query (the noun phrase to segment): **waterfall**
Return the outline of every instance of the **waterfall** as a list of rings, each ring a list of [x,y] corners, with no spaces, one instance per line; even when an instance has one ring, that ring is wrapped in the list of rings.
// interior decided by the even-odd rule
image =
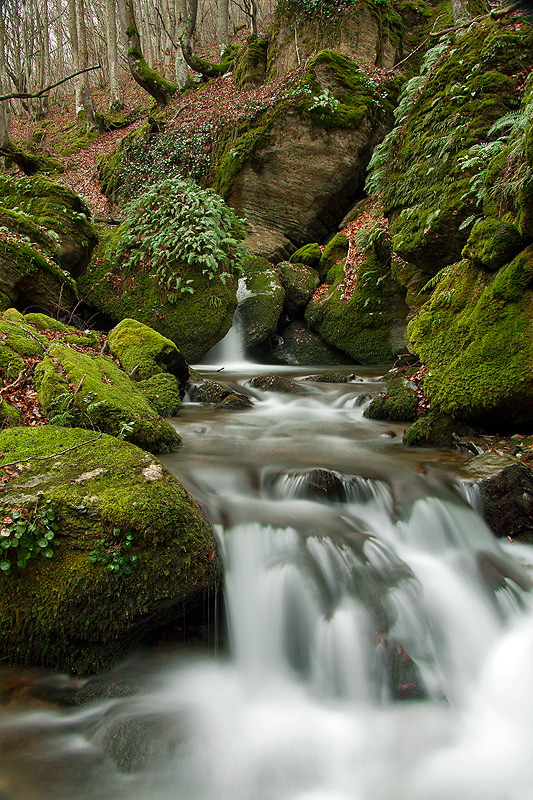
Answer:
[[[370,379],[297,398],[258,397],[252,409],[214,416],[191,404],[179,425],[184,441],[183,451],[165,460],[203,504],[214,526],[224,563],[228,645],[222,653],[166,656],[140,670],[134,660],[123,668],[138,679],[141,689],[129,696],[120,692],[73,711],[36,710],[0,717],[0,791],[17,800],[236,800],[528,800],[533,792],[533,678],[533,608],[530,595],[532,548],[497,541],[483,522],[470,491],[458,486],[455,477],[416,468],[420,455],[403,449],[390,424],[364,420],[356,397],[369,391]],[[109,680],[120,688],[120,673]]]

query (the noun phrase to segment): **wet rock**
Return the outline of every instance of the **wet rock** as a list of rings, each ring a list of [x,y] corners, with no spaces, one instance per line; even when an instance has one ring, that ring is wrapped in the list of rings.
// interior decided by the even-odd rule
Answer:
[[[404,435],[403,440],[404,445],[416,447],[452,447],[460,436],[468,436],[474,432],[471,428],[444,414],[434,411],[430,411],[419,418],[409,428]]]
[[[197,400],[205,405],[216,405],[221,402],[232,393],[230,388],[219,382],[207,380],[197,387],[196,391],[192,393],[191,399]]]
[[[307,376],[304,380],[309,381],[325,383],[346,383],[350,381],[354,376],[336,372],[328,372],[319,374]]]
[[[288,378],[276,375],[269,376],[257,376],[251,379],[248,384],[250,387],[264,391],[282,393],[303,395],[311,393],[310,389]]]
[[[345,363],[351,363],[350,359],[344,354],[327,344],[320,335],[310,329],[306,323],[298,320],[284,328],[270,354],[271,358],[278,363],[290,365],[337,365]]]
[[[253,403],[250,398],[238,393],[231,393],[218,403],[216,407],[222,409],[227,409],[240,410],[249,408],[253,406]]]
[[[487,524],[497,537],[508,537],[529,543],[533,543],[533,470],[520,462],[509,463],[512,459],[504,457],[501,461],[501,467],[491,475],[483,478],[477,483],[481,500],[483,515]],[[487,469],[487,454],[474,459],[482,469]]]
[[[387,392],[374,397],[362,416],[370,419],[394,421],[412,421],[416,420],[417,386],[400,372],[392,376],[387,384]]]
[[[317,272],[301,263],[280,262],[277,266],[281,283],[285,290],[285,294],[284,308],[287,313],[294,317],[304,310],[319,284],[319,277]]]

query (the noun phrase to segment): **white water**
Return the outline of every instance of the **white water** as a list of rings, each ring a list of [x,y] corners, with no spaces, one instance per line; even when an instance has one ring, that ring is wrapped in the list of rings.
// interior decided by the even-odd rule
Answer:
[[[312,383],[314,395],[300,398],[255,392],[255,408],[244,412],[210,412],[190,404],[175,422],[184,439],[184,451],[166,460],[204,504],[215,525],[225,562],[230,654],[175,659],[141,674],[142,691],[130,697],[109,700],[74,712],[34,711],[0,717],[0,787],[11,800],[126,800],[532,800],[533,791],[533,608],[527,587],[531,548],[500,544],[491,535],[464,491],[457,490],[439,466],[419,472],[419,460],[434,461],[436,453],[404,452],[388,425],[363,420],[356,397],[377,385],[364,375],[362,382],[332,387]],[[302,489],[306,470],[318,467],[336,469],[347,485],[345,502],[309,498]],[[500,573],[496,592],[489,576]],[[126,674],[137,674],[134,660]],[[244,387],[246,376],[233,375]]]

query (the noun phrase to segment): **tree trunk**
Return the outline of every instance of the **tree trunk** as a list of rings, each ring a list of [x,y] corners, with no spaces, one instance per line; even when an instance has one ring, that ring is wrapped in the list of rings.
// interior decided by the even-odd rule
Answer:
[[[229,4],[228,0],[217,0],[217,39],[220,58],[228,47],[229,41],[228,21],[229,11]]]
[[[110,95],[110,113],[116,113],[123,109],[120,86],[118,78],[117,34],[115,6],[115,0],[106,0],[106,23],[107,51],[109,75]]]
[[[78,43],[79,48],[78,52],[79,62],[78,69],[86,69],[89,65],[89,60],[88,55],[84,0],[77,0],[77,20],[79,36]],[[97,128],[97,119],[93,102],[88,85],[87,73],[80,74],[80,98],[85,112],[86,122],[89,128],[93,130]]]
[[[3,15],[3,9],[0,7],[0,91],[2,95],[7,91],[7,83],[5,69],[5,31]],[[7,111],[7,100],[0,103],[0,149],[3,149],[10,144],[10,132],[9,119]]]
[[[187,18],[183,32],[180,38],[182,47],[183,55],[187,63],[193,70],[202,74],[207,77],[212,78],[217,77],[231,71],[233,64],[233,59],[229,59],[218,64],[212,63],[198,57],[194,53],[192,47],[192,37],[196,28],[198,0],[190,0]]]
[[[42,5],[42,17],[43,39],[43,69],[42,82],[41,86],[47,86],[50,82],[51,69],[50,60],[49,18],[48,15],[48,5],[47,0],[43,0]],[[41,103],[41,113],[44,117],[48,114],[49,104],[49,93],[46,93],[43,97]]]
[[[168,82],[149,67],[143,56],[133,8],[133,0],[119,0],[124,3],[124,11],[126,23],[126,32],[128,43],[128,49],[127,56],[129,69],[136,82],[155,99],[158,106],[166,106],[179,87]]]

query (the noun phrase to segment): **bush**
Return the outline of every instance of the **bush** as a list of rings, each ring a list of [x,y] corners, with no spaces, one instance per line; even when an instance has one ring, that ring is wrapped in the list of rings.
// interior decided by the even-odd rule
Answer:
[[[171,302],[177,302],[181,294],[194,294],[193,279],[186,277],[190,270],[199,271],[211,281],[217,279],[224,283],[241,271],[240,265],[244,252],[241,240],[244,236],[241,223],[232,211],[214,191],[198,187],[192,180],[174,178],[158,182],[128,206],[125,221],[121,227],[113,249],[112,257],[124,265],[139,268],[149,266],[151,274],[168,293],[166,298]]]

